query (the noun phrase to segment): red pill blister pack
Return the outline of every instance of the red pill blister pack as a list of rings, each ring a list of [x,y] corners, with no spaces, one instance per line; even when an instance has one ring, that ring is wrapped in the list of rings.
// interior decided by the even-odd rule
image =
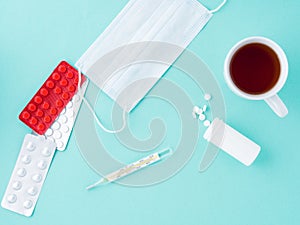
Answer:
[[[31,128],[32,130],[41,135],[43,135],[52,124],[72,98],[77,91],[78,81],[78,71],[66,62],[62,61],[55,69],[46,81],[34,96],[23,110],[19,116],[19,119]],[[85,81],[84,77],[82,75],[81,84]]]

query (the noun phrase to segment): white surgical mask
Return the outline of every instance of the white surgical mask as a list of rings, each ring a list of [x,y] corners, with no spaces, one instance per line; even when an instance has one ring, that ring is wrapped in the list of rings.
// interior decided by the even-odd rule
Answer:
[[[125,68],[121,69],[120,68],[128,58],[134,59],[139,57],[142,54],[153,54],[153,48],[150,52],[146,50],[146,45],[140,50],[128,52],[119,52],[113,60],[105,63],[99,61],[107,54],[122,46],[134,43],[147,42],[163,42],[178,46],[182,49],[186,48],[212,17],[213,13],[217,11],[225,4],[226,0],[215,10],[209,10],[196,0],[130,0],[126,6],[76,63],[76,66],[94,83],[122,107],[124,111],[130,112],[145,96],[149,91],[168,69],[170,65],[161,64],[154,62],[147,62],[131,65]],[[172,51],[167,53],[171,64],[179,57],[182,51]],[[111,68],[116,68],[120,69],[108,78],[104,73],[110,71]],[[151,78],[149,82],[139,83],[132,85],[135,81],[141,80]],[[121,92],[129,86],[131,85],[129,90],[124,93]],[[127,96],[118,97],[121,93]]]

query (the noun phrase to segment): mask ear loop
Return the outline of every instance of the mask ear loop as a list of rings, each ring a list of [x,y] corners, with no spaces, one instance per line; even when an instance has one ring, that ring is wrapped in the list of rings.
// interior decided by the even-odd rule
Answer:
[[[95,112],[93,108],[84,96],[82,95],[81,90],[81,70],[82,69],[78,68],[78,86],[77,90],[80,97],[86,105],[92,114],[97,123],[104,131],[108,133],[113,134],[119,133],[124,130],[127,124],[126,121],[126,111],[127,110],[123,109],[123,113],[122,118],[123,124],[121,128],[117,130],[111,130],[106,128],[101,122]]]
[[[210,13],[214,13],[217,12],[226,4],[227,0],[224,0],[218,7],[214,9],[209,11]]]
[[[126,121],[126,112],[123,108],[123,114],[122,116],[123,124],[121,128],[117,130],[110,130],[105,127],[101,122],[96,114],[94,110],[90,104],[87,100],[81,93],[81,70],[82,69],[78,68],[78,87],[77,89],[80,97],[86,105],[92,114],[97,123],[104,131],[108,133],[115,134],[120,132],[124,130],[127,124]],[[223,1],[218,7],[214,9],[209,11],[211,13],[215,13],[217,12],[226,4],[227,0],[223,0]]]

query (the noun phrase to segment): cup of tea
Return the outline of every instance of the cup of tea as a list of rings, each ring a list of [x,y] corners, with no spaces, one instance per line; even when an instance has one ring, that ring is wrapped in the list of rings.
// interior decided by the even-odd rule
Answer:
[[[249,37],[237,43],[229,52],[226,58],[224,66],[224,73],[225,79],[230,89],[236,94],[247,99],[254,100],[264,100],[279,117],[285,117],[288,113],[288,109],[277,94],[283,88],[288,76],[288,63],[286,55],[280,46],[273,41],[264,37]]]

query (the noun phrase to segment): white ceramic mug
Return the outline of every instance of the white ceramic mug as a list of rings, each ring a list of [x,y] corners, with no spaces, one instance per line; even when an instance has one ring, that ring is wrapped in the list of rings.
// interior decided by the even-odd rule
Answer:
[[[288,74],[288,63],[287,58],[284,52],[280,46],[273,41],[269,39],[262,37],[250,37],[245,39],[244,39],[237,43],[229,52],[226,58],[224,66],[224,73],[225,79],[230,89],[236,94],[247,99],[254,100],[264,100],[279,117],[285,117],[288,113],[288,109],[282,101],[277,94],[282,88],[287,80]],[[271,48],[277,54],[280,64],[281,69],[279,78],[277,82],[272,89],[265,93],[256,95],[247,93],[239,89],[234,83],[231,76],[230,71],[230,66],[232,58],[237,51],[242,47],[252,43],[259,43],[267,46]]]

